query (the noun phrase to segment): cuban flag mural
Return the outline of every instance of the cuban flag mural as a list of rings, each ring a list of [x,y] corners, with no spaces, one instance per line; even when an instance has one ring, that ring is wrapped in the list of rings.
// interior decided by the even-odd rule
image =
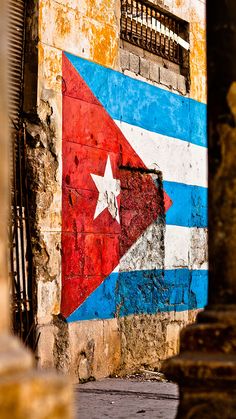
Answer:
[[[62,156],[63,171],[62,196],[62,283],[61,312],[68,322],[95,319],[108,319],[135,314],[154,314],[159,312],[180,311],[201,308],[206,304],[207,286],[207,266],[201,243],[206,242],[207,212],[206,133],[206,106],[203,104],[69,54],[63,53],[63,77],[63,121]]]

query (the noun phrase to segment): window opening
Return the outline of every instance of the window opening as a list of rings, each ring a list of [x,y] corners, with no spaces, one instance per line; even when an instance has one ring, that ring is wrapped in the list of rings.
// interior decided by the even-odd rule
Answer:
[[[156,6],[151,5],[143,0],[121,0],[121,39],[126,41],[164,58],[186,68],[186,58],[188,61],[189,43],[189,32],[188,23],[180,19]]]

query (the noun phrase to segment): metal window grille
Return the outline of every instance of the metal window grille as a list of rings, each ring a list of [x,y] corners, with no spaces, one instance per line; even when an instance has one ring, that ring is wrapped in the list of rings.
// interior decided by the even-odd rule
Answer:
[[[148,51],[180,65],[182,65],[184,57],[189,50],[188,33],[188,24],[185,22],[168,13],[164,12],[158,7],[152,6],[143,0],[121,0],[121,38]]]

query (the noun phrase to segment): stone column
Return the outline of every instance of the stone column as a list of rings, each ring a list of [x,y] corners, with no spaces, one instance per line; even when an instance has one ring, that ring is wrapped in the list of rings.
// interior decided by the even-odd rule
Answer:
[[[33,355],[21,344],[19,340],[10,334],[10,311],[8,273],[8,236],[7,231],[10,191],[8,178],[10,162],[9,157],[9,143],[7,109],[6,42],[6,29],[5,25],[6,19],[6,4],[0,0],[0,112],[0,154],[1,158],[0,169],[0,419],[51,419],[65,419],[72,418],[71,407],[72,409],[72,391],[71,387],[64,377],[60,377],[54,373],[43,373],[35,370]]]
[[[208,0],[207,5],[208,92],[208,133],[209,155],[209,280],[208,307],[197,316],[197,323],[184,329],[181,334],[180,355],[167,361],[164,366],[166,376],[178,382],[180,390],[180,401],[177,418],[236,418],[236,4],[235,0]]]

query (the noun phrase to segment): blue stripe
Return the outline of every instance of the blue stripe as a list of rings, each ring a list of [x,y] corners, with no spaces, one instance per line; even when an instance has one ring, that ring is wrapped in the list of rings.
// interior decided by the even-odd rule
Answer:
[[[143,128],[148,130],[203,146],[207,147],[206,132],[206,105],[196,101],[170,92],[141,81],[128,77],[121,73],[66,53],[67,57],[75,68],[83,78],[91,90],[113,119],[123,121]]]
[[[177,269],[175,270],[151,270],[113,273],[86,299],[84,303],[67,318],[68,322],[97,319],[111,319],[115,317],[123,317],[128,315],[153,314],[160,312],[181,311],[202,308],[206,305],[207,301],[208,271],[202,270]]]
[[[169,210],[167,211],[166,216],[166,224],[173,225],[183,226],[188,227],[207,227],[207,188],[166,181],[163,182],[163,187],[165,191],[171,199],[173,203]]]

